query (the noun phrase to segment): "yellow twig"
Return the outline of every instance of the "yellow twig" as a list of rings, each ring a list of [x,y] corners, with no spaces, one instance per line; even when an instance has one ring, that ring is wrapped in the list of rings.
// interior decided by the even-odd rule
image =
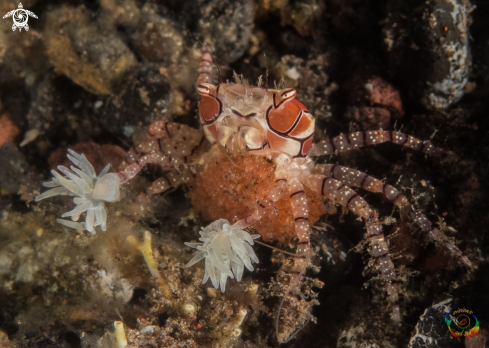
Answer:
[[[171,299],[171,291],[165,279],[158,270],[158,265],[153,255],[153,252],[151,246],[151,233],[145,230],[143,240],[144,241],[140,242],[133,236],[127,236],[127,241],[141,252],[144,258],[150,272],[155,279],[157,284],[158,284],[162,293],[167,299]]]

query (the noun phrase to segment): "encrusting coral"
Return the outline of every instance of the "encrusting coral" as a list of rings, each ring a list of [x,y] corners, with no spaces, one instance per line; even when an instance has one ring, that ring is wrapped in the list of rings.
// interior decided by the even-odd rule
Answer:
[[[251,235],[242,229],[231,226],[228,220],[222,219],[215,221],[200,231],[201,238],[199,239],[204,243],[183,243],[198,250],[186,266],[187,268],[195,264],[205,258],[205,272],[202,284],[206,283],[209,278],[216,289],[220,286],[221,291],[225,293],[225,286],[228,277],[235,278],[240,283],[245,266],[249,271],[253,271],[252,262],[259,263],[258,259],[250,245],[253,245],[253,239],[257,239],[261,235]]]
[[[59,195],[64,195],[75,196],[73,202],[77,205],[74,209],[65,213],[60,217],[71,217],[72,221],[57,219],[57,222],[68,227],[81,230],[85,229],[91,233],[95,233],[94,226],[101,226],[102,231],[106,231],[106,224],[107,216],[104,202],[114,202],[119,198],[120,194],[119,188],[120,182],[118,176],[114,173],[107,173],[111,165],[107,165],[97,176],[93,167],[83,154],[78,154],[68,148],[68,157],[78,168],[71,166],[71,171],[64,166],[58,166],[58,170],[67,176],[64,177],[54,170],[50,171],[53,175],[52,181],[43,183],[43,186],[53,188],[34,198],[36,202],[43,199]],[[85,224],[77,222],[83,212],[87,212]]]

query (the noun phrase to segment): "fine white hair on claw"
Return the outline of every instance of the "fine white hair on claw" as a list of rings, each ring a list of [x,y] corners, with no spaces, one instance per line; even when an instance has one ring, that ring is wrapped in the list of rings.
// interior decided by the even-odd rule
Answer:
[[[224,292],[226,283],[228,276],[232,279],[235,277],[238,282],[240,281],[245,267],[252,272],[253,270],[252,262],[257,263],[259,262],[251,246],[254,244],[253,240],[259,238],[261,235],[251,235],[247,232],[237,227],[233,227],[228,220],[220,219],[215,221],[200,231],[201,238],[198,239],[204,243],[183,243],[198,250],[190,261],[185,267],[190,267],[205,258],[205,272],[202,284],[206,283],[209,278],[216,289],[220,286],[221,291]]]
[[[108,173],[110,163],[97,176],[93,167],[84,154],[78,154],[69,148],[67,157],[74,163],[75,167],[70,165],[70,169],[60,165],[56,168],[66,176],[63,176],[54,170],[50,171],[53,175],[52,181],[43,183],[44,188],[45,186],[53,189],[46,191],[35,198],[36,203],[43,199],[59,195],[64,195],[75,196],[73,202],[77,205],[74,209],[65,213],[60,217],[71,217],[72,221],[60,219],[55,220],[59,223],[70,228],[82,230],[86,230],[93,234],[95,226],[101,226],[102,231],[106,231],[106,224],[107,216],[104,202],[114,202],[119,198],[120,194],[119,188],[120,184],[118,176],[114,173]],[[78,222],[80,214],[87,212],[86,215],[85,223]]]

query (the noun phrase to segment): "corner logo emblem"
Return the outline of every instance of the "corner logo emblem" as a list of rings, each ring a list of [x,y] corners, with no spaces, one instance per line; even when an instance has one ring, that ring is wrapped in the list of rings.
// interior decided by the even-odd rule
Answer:
[[[38,18],[33,12],[23,9],[23,6],[20,2],[17,9],[9,12],[3,16],[4,19],[12,16],[13,18],[13,23],[12,30],[15,31],[18,27],[20,33],[23,28],[27,31],[29,30],[28,21],[28,17],[30,16],[37,19]]]
[[[454,337],[462,337],[460,336],[471,337],[477,335],[480,329],[478,321],[472,310],[464,308],[460,308],[453,312],[445,314],[445,321],[447,325],[449,330]]]

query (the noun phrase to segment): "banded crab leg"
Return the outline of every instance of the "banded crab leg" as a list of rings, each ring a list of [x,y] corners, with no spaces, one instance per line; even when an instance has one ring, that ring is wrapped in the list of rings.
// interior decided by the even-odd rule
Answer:
[[[336,180],[331,177],[317,174],[312,174],[305,180],[305,184],[313,190],[319,193],[333,201],[346,207],[356,214],[365,219],[367,232],[366,236],[370,246],[370,252],[377,264],[380,272],[386,284],[387,293],[392,309],[392,313],[391,317],[395,322],[400,322],[400,312],[398,294],[398,282],[393,263],[389,255],[388,246],[383,234],[381,225],[378,220],[376,212],[369,207],[368,203],[353,190],[340,181]]]
[[[311,257],[310,246],[310,237],[309,210],[306,195],[303,185],[298,177],[289,178],[289,194],[292,207],[292,211],[295,222],[295,230],[299,240],[297,249],[294,258],[294,263],[289,284],[280,303],[278,310],[275,324],[277,340],[281,343],[289,342],[295,335],[305,327],[312,317],[310,314],[303,323],[291,333],[288,333],[286,338],[283,338],[279,331],[279,321],[286,296],[293,306],[298,304],[297,298],[301,293],[301,284]],[[296,321],[295,318],[290,320]],[[289,297],[288,295],[295,295]]]
[[[315,165],[315,172],[340,181],[349,186],[358,187],[374,193],[381,193],[391,202],[399,208],[402,216],[408,216],[420,227],[422,231],[427,233],[431,238],[445,246],[454,255],[461,258],[464,263],[469,267],[472,265],[469,259],[454,245],[450,242],[444,234],[434,227],[422,212],[418,210],[414,210],[406,197],[394,187],[375,178],[361,171],[333,164]]]
[[[174,169],[163,173],[162,177],[154,181],[150,187],[145,190],[145,195],[149,196],[160,193],[164,193],[173,188],[177,188],[180,185],[188,183],[193,176],[192,171],[188,168],[184,168],[180,173]]]
[[[137,144],[129,150],[127,158],[127,163],[132,163],[145,154],[159,153],[168,157],[174,166],[189,163],[194,156],[201,152],[204,147],[205,139],[205,135],[199,130],[180,124],[162,121],[156,121],[149,127],[147,135],[149,140]]]
[[[285,155],[279,155],[276,160],[275,184],[266,199],[259,203],[259,207],[249,216],[236,222],[233,226],[241,228],[245,228],[253,224],[267,213],[282,196],[288,187],[288,190],[295,222],[295,230],[299,239],[298,246],[294,259],[294,264],[289,285],[279,307],[276,324],[277,337],[281,343],[287,342],[279,338],[278,325],[280,314],[285,298],[289,294],[299,295],[302,281],[304,275],[310,258],[309,211],[304,187],[297,175],[291,175],[291,173],[297,172],[299,168],[295,168],[296,163],[289,164],[291,160]],[[289,340],[295,336],[295,334],[303,328],[303,326],[289,336]]]
[[[334,137],[325,139],[313,145],[311,151],[311,156],[317,156],[330,155],[370,145],[374,145],[386,142],[390,142],[429,154],[433,154],[440,150],[433,146],[429,140],[422,141],[411,136],[395,131],[385,131],[381,129],[380,130],[370,131],[362,131],[344,134]]]
[[[153,163],[163,165],[161,166],[166,166],[170,165],[171,157],[167,156],[164,156],[160,153],[152,153],[154,154],[145,155],[138,158],[135,162],[131,164],[123,170],[117,173],[118,179],[119,177],[120,185],[127,182],[139,173],[144,166],[149,163]]]
[[[162,178],[160,178],[153,183],[151,187],[146,190],[147,196],[166,191],[171,188],[178,186],[189,181],[192,174],[188,166],[201,153],[205,150],[206,144],[205,135],[200,131],[184,125],[162,121],[156,121],[149,127],[147,136],[149,140],[137,144],[129,150],[126,161],[131,164],[118,174],[121,183],[126,182],[136,175],[143,167],[147,163],[159,164],[165,173]]]
[[[294,264],[288,292],[296,295],[300,294],[300,288],[310,257],[310,239],[309,210],[305,191],[303,185],[298,178],[291,178],[289,181],[289,192],[295,224],[295,230],[299,240],[297,249],[294,260]]]
[[[204,50],[202,54],[201,60],[199,64],[198,73],[197,85],[199,85],[203,83],[207,83],[212,84],[212,66],[213,62],[211,54],[208,51]]]

